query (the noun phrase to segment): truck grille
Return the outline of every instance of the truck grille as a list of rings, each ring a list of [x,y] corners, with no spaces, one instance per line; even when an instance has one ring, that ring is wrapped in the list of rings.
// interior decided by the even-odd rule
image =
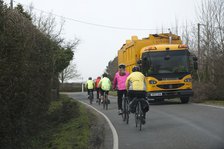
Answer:
[[[162,78],[162,80],[179,80],[179,78]]]
[[[176,89],[181,87],[185,84],[181,83],[183,84],[168,84],[162,85],[158,85],[156,86],[162,89]]]

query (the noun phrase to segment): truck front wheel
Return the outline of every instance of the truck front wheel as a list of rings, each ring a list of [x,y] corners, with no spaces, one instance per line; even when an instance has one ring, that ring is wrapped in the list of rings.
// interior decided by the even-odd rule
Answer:
[[[189,97],[180,97],[181,103],[184,103],[182,104],[187,103],[189,102]]]

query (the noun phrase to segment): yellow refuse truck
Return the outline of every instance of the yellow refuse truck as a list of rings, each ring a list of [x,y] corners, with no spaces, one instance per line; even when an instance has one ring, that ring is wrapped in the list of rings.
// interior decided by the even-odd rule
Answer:
[[[148,99],[151,99],[161,101],[165,99],[180,98],[182,103],[188,103],[189,99],[193,94],[192,87],[192,77],[191,72],[195,69],[197,69],[197,58],[190,53],[187,45],[183,45],[181,40],[179,36],[169,33],[165,33],[161,34],[151,34],[146,38],[140,39],[136,36],[132,36],[131,40],[126,40],[126,42],[121,48],[118,52],[118,64],[126,64],[127,71],[131,73],[133,67],[137,65],[141,67],[141,72],[146,76],[147,94]]]

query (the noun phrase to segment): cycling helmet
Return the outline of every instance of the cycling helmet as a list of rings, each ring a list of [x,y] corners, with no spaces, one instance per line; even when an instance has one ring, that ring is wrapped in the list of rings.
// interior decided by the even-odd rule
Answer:
[[[105,74],[104,72],[103,77],[107,77],[108,76],[106,72]]]
[[[121,68],[125,69],[126,65],[125,67],[125,64],[120,64],[119,66],[120,70]]]
[[[89,80],[92,80],[92,77],[89,77]]]
[[[140,67],[136,66],[135,65],[132,69],[132,72],[140,71]]]

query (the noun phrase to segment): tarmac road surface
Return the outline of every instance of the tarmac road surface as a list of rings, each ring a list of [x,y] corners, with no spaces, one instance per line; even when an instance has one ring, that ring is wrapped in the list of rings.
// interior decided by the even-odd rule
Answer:
[[[206,106],[195,104],[181,104],[178,102],[167,102],[159,104],[150,105],[150,110],[147,114],[146,123],[140,132],[135,126],[134,116],[132,113],[130,116],[130,120],[128,125],[122,121],[121,116],[118,116],[117,103],[117,97],[109,96],[111,103],[109,106],[109,110],[103,110],[102,104],[100,107],[96,102],[95,103],[96,99],[94,99],[93,106],[106,115],[110,120],[114,126],[118,134],[119,142],[119,149],[224,149],[224,108],[219,108]],[[69,96],[75,99],[83,101],[89,103],[86,93],[68,93]]]

